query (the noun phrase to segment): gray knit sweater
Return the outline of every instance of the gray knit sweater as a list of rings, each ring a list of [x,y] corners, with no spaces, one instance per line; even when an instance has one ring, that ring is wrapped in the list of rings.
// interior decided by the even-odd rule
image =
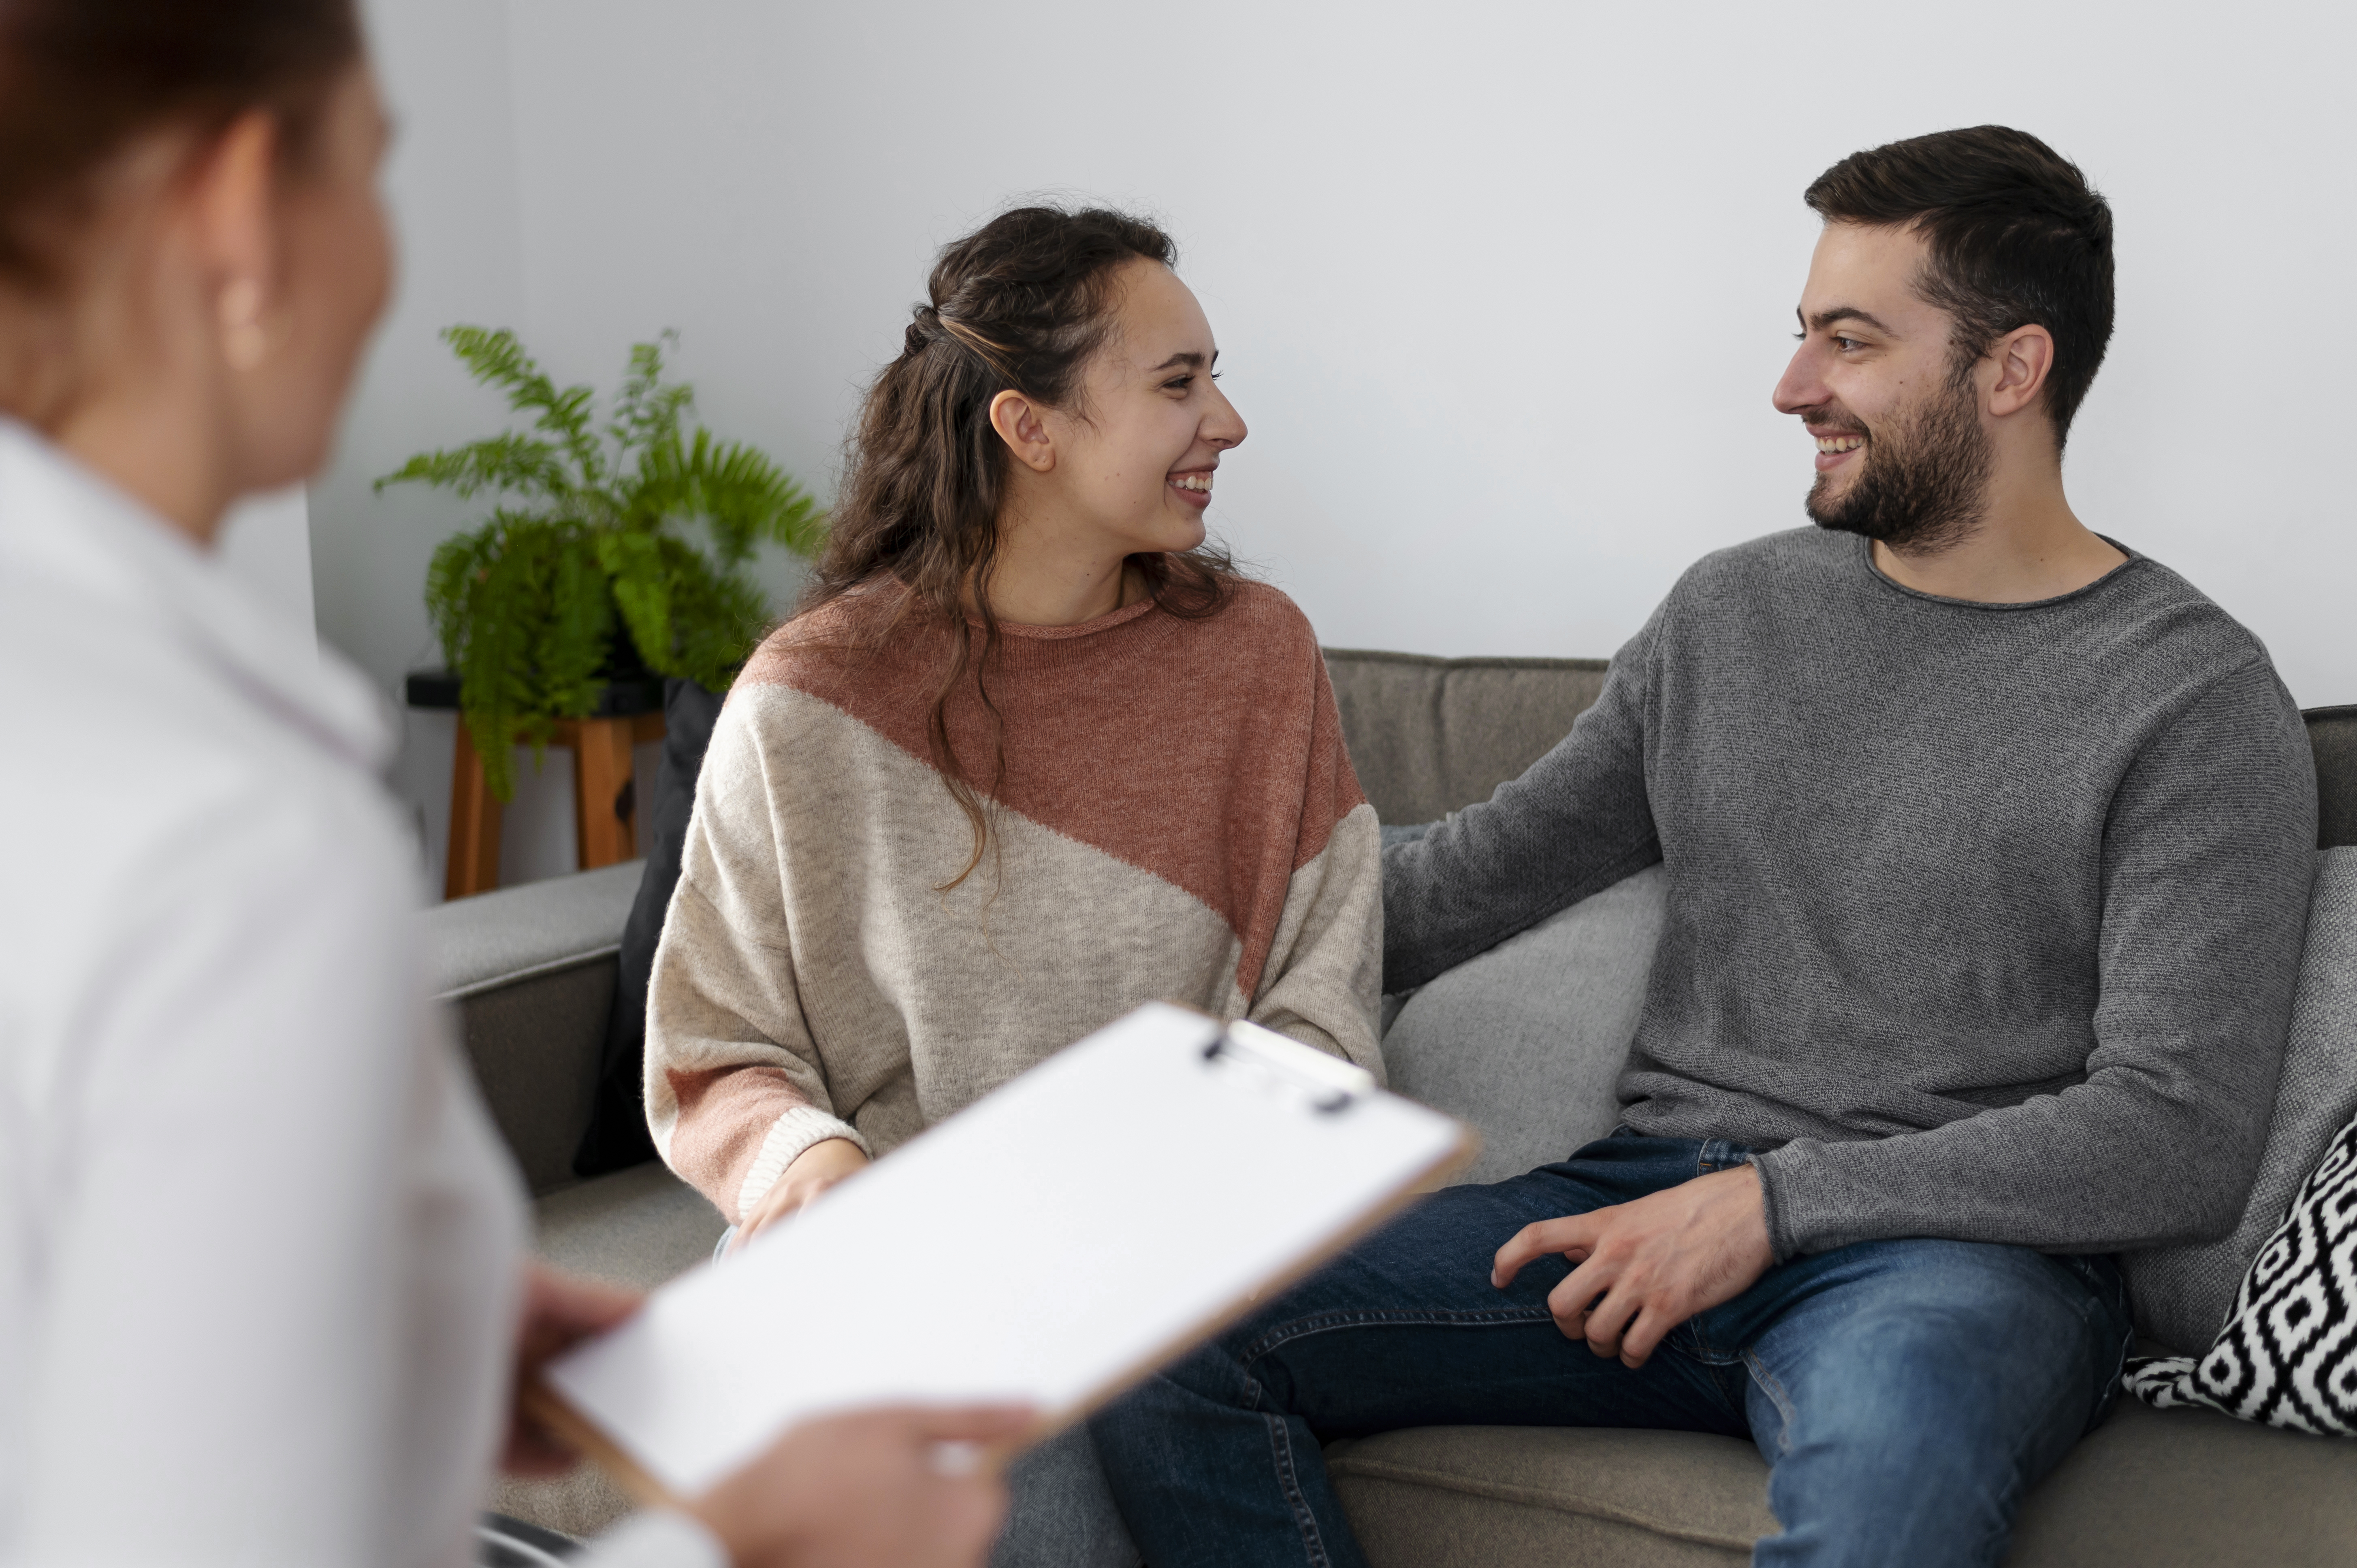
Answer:
[[[1932,1237],[2011,1242],[2053,1251],[2109,1251],[2222,1234],[2237,1218],[2266,1136],[2303,935],[2315,841],[2314,779],[2300,719],[2257,639],[2171,570],[2139,556],[2078,593],[2022,607],[1955,602],[1904,589],[1876,570],[1864,540],[1803,529],[1712,554],[1690,570],[1614,662],[1598,703],[1526,774],[1385,856],[1386,991],[1411,987],[1656,860],[1667,871],[1668,915],[1620,1096],[1629,1125],[1650,1135],[1725,1138],[1757,1149],[1778,1258],[1884,1237]]]

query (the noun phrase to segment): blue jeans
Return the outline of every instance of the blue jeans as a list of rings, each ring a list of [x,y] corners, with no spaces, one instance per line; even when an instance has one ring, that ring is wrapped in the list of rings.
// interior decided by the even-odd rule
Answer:
[[[1569,1269],[1559,1257],[1532,1264],[1503,1292],[1488,1283],[1493,1252],[1525,1223],[1619,1204],[1741,1162],[1745,1152],[1727,1143],[1641,1137],[1623,1131],[1517,1179],[1437,1193],[1314,1276],[1101,1412],[1092,1424],[1108,1481],[1134,1537],[1153,1568],[1362,1568],[1364,1561],[1322,1467],[1322,1441],[1430,1424],[1574,1425],[1687,1430],[1750,1437],[1772,1466],[1769,1499],[1782,1531],[1757,1543],[1755,1564],[1996,1564],[2004,1554],[2021,1497],[2109,1410],[2131,1334],[2126,1293],[2109,1258],[2058,1257],[1998,1244],[1917,1240],[1865,1242],[1773,1267],[1750,1290],[1674,1329],[1642,1369],[1631,1370],[1561,1335],[1544,1301]]]

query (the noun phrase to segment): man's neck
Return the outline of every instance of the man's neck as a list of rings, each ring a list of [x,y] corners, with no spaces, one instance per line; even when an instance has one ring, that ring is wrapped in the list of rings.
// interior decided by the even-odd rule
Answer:
[[[1977,603],[2024,604],[2061,596],[2089,585],[2126,562],[2126,555],[2078,521],[2057,482],[2009,495],[1994,489],[1981,522],[1957,542],[1925,553],[1908,553],[1878,541],[1873,547],[1875,565],[1896,583],[1925,594]]]

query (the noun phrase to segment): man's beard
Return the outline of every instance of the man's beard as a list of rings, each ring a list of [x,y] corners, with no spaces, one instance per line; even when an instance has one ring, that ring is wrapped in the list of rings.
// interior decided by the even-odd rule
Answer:
[[[1994,467],[1994,446],[1980,423],[1971,381],[1959,376],[1877,435],[1854,423],[1846,426],[1869,437],[1862,451],[1863,467],[1845,495],[1828,497],[1830,474],[1819,475],[1804,502],[1809,516],[1823,529],[1856,533],[1910,554],[1935,554],[1969,536],[1982,521],[1987,481]]]

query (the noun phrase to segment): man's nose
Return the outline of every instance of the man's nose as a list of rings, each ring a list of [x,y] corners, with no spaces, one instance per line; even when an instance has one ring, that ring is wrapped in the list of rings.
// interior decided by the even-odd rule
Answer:
[[[1819,358],[1806,343],[1796,350],[1782,377],[1772,391],[1771,401],[1779,413],[1792,414],[1832,401],[1830,392],[1824,387],[1819,370]]]

